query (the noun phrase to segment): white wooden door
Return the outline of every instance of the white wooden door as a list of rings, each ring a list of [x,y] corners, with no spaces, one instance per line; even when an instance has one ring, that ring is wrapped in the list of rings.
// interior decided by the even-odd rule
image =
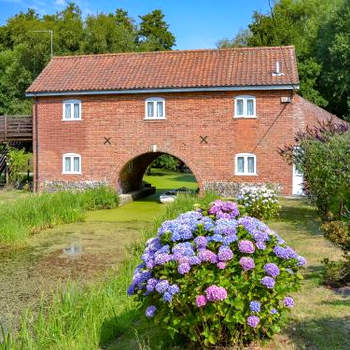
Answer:
[[[304,177],[302,172],[296,168],[296,167],[293,163],[293,195],[304,195],[303,187]]]

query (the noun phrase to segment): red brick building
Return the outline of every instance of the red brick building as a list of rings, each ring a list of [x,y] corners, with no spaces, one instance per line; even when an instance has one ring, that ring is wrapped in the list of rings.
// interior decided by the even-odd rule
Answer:
[[[247,48],[218,50],[203,50],[54,57],[26,92],[34,99],[34,129],[35,179],[37,190],[58,186],[79,187],[92,186],[98,183],[107,183],[124,192],[139,188],[146,168],[160,154],[167,153],[179,158],[192,170],[201,189],[217,189],[227,194],[235,191],[241,183],[273,183],[281,185],[284,195],[299,192],[300,176],[278,155],[278,148],[293,141],[294,134],[308,124],[315,124],[318,118],[331,118],[330,114],[297,95],[299,84],[294,47]]]

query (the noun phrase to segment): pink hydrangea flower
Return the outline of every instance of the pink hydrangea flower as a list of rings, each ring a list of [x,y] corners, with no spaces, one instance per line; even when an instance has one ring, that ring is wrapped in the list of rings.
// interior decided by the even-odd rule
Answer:
[[[197,307],[202,307],[206,305],[207,304],[207,300],[205,296],[204,295],[200,295],[196,297],[196,303]]]
[[[213,302],[217,301],[221,301],[227,298],[227,292],[225,288],[223,287],[218,286],[214,285],[212,285],[205,290],[207,300]]]
[[[217,262],[217,267],[220,269],[225,269],[227,264],[224,262],[219,262],[218,264]]]

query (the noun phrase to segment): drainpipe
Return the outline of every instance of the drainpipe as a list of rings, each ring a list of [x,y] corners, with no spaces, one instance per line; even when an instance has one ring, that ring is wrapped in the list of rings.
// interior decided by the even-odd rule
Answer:
[[[38,192],[39,184],[38,185],[39,175],[39,166],[38,155],[39,151],[38,136],[38,99],[36,96],[34,99],[34,116],[35,136],[35,167],[34,186],[34,192]]]

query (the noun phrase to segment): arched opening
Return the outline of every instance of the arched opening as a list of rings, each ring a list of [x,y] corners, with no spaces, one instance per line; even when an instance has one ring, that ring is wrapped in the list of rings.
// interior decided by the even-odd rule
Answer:
[[[169,190],[196,191],[198,188],[197,181],[194,174],[187,164],[177,157],[163,152],[149,152],[140,155],[128,161],[122,169],[119,176],[119,187],[122,193],[128,193],[140,190],[151,186],[156,188],[158,194]]]

